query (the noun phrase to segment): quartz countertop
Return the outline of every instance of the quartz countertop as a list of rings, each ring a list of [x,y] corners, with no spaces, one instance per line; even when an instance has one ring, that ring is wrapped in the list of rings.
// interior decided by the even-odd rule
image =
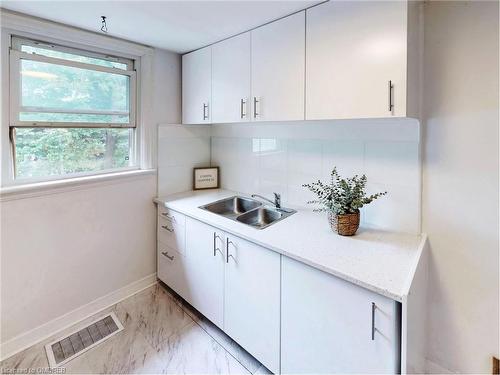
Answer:
[[[250,241],[286,256],[397,301],[402,302],[407,295],[426,240],[426,234],[416,235],[390,232],[376,229],[360,227],[356,235],[351,237],[343,237],[332,232],[326,218],[326,214],[314,212],[310,209],[291,207],[298,212],[264,229],[257,229],[199,208],[201,206],[228,197],[236,195],[245,196],[228,190],[215,189],[211,190],[193,191],[153,199],[156,203],[206,223],[234,235]]]

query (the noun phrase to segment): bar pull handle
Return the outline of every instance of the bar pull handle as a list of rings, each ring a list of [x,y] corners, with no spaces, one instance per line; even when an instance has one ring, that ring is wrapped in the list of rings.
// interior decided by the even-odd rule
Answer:
[[[169,259],[171,261],[175,260],[174,259],[174,256],[170,256],[169,257],[168,252],[162,252],[162,256],[163,255]]]
[[[222,255],[222,251],[218,248],[217,248],[216,244],[216,240],[217,238],[222,241],[222,238],[215,233],[217,232],[213,232],[213,254],[214,258],[216,256],[216,252],[219,251]]]
[[[233,242],[228,239],[230,238],[226,238],[226,263],[229,263],[229,258],[232,257],[234,259],[233,255],[229,254],[229,244],[235,245],[234,244]]]
[[[389,80],[388,83],[388,111],[391,112],[392,112],[394,106],[392,100],[392,95],[393,87],[394,87],[391,80]]]
[[[371,340],[373,341],[375,338],[375,330],[376,332],[375,323],[375,315],[376,305],[373,301],[372,303],[372,307],[371,316],[372,321],[371,324]]]
[[[245,109],[247,102],[247,100],[243,98],[240,101],[240,118],[243,119],[247,117],[247,113],[246,113]]]
[[[203,103],[203,120],[208,120],[209,116],[208,105],[208,103]]]
[[[258,118],[256,117],[260,115],[259,114],[257,111],[257,103],[260,103],[260,100],[256,99],[258,98],[254,96],[253,101],[253,112],[254,118]]]
[[[172,228],[170,228],[166,225],[162,225],[161,227],[166,230],[170,232],[174,232],[174,229]]]
[[[175,221],[175,217],[168,214],[169,213],[164,212],[160,214],[162,215],[162,216],[170,220],[171,221]]]

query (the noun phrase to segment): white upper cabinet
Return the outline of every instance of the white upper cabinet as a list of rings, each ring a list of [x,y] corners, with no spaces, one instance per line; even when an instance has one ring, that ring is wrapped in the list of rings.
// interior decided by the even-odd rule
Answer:
[[[305,12],[303,11],[258,28],[251,31],[251,64],[252,98],[252,118],[256,121],[277,121],[304,120],[304,86],[305,64]]]
[[[226,241],[227,261],[225,269],[224,325],[224,331],[275,374],[279,374],[280,335],[280,255],[267,249],[237,237],[227,234]]]
[[[212,45],[212,110],[211,119],[213,123],[223,123],[246,122],[250,120],[250,33],[248,32]]]
[[[183,56],[183,123],[187,124],[306,120],[404,117],[420,118],[421,4],[415,1],[329,1],[188,54]]]
[[[413,28],[414,21],[418,21],[413,15],[409,18],[409,12],[415,10],[404,1],[330,1],[307,10],[306,95],[306,120],[329,119],[398,117],[411,117],[406,104],[410,90],[414,90],[413,83],[406,73],[414,74],[415,68],[406,64],[416,64],[419,58],[408,59],[408,43],[414,37],[409,32],[409,28]]]
[[[211,123],[211,88],[212,84],[211,79],[212,70],[211,63],[211,47],[206,47],[199,50],[186,54],[182,56],[182,112],[184,124],[194,124]]]

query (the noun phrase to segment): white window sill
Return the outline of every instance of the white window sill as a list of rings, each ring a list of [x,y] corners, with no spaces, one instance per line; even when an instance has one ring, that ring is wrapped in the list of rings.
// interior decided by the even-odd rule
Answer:
[[[73,190],[77,190],[83,187],[102,185],[124,179],[140,178],[146,176],[156,174],[156,169],[141,169],[135,170],[103,174],[88,176],[64,179],[19,185],[0,188],[0,201],[25,198],[56,193]]]

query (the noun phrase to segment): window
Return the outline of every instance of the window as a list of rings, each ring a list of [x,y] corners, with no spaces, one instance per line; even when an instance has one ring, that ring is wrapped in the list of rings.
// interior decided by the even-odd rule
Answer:
[[[136,89],[136,77],[133,60],[99,54],[46,43],[13,37],[10,55],[10,98],[11,102],[10,135],[14,165],[14,176],[15,180],[38,179],[51,179],[134,167],[135,163]]]

